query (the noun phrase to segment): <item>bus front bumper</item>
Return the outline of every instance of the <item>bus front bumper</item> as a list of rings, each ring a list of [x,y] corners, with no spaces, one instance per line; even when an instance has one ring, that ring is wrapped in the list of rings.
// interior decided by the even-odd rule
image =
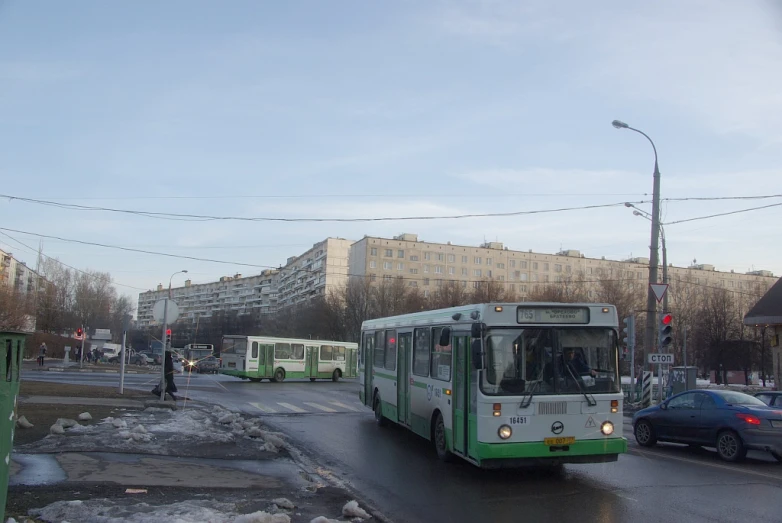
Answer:
[[[567,446],[558,447],[546,445],[542,442],[508,443],[477,443],[477,450],[480,466],[484,468],[498,468],[528,466],[553,465],[571,463],[601,463],[617,461],[619,454],[627,452],[627,441],[625,437],[588,440],[581,440]]]

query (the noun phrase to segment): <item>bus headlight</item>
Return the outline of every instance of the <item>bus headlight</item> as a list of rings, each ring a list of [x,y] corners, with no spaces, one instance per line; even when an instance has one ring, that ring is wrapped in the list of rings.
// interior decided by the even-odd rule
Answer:
[[[498,431],[498,435],[501,439],[505,440],[511,437],[512,433],[512,430],[510,426],[506,425],[503,425],[499,427]]]
[[[608,421],[605,421],[601,426],[601,432],[605,435],[607,436],[613,434],[614,430],[614,426],[612,422]]]

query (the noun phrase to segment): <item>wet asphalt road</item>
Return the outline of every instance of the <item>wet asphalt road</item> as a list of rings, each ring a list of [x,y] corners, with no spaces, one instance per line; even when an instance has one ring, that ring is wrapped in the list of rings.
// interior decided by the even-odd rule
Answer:
[[[718,460],[714,452],[669,445],[644,450],[634,444],[628,420],[624,430],[631,449],[615,463],[592,465],[567,465],[561,473],[544,473],[534,470],[482,471],[467,463],[440,464],[427,441],[397,427],[378,428],[370,411],[358,404],[358,385],[350,381],[332,382],[287,381],[281,384],[244,382],[223,376],[194,376],[190,381],[189,397],[230,407],[264,417],[265,423],[289,434],[299,448],[342,479],[347,481],[389,518],[399,522],[534,522],[539,521],[621,523],[630,521],[647,522],[782,522],[782,466],[765,454],[751,452],[746,463],[727,464]],[[30,378],[116,386],[117,375],[79,375],[60,373],[38,373]],[[132,376],[127,386],[145,388],[151,376]],[[176,378],[181,391],[186,384],[184,378]]]

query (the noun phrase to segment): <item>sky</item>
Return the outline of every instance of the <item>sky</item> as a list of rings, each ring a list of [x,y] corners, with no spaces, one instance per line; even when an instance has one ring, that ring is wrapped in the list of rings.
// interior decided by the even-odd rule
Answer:
[[[664,0],[657,2],[503,1],[499,0],[363,2],[196,1],[139,2],[0,0],[0,247],[34,267],[41,234],[44,253],[76,268],[110,272],[120,292],[135,298],[185,268],[194,284],[279,266],[327,237],[354,238],[417,233],[420,240],[468,245],[501,240],[508,248],[546,253],[575,248],[587,256],[618,260],[649,255],[650,223],[620,204],[629,201],[650,212],[654,150],[642,135],[610,126],[616,118],[650,135],[658,149],[668,260],[678,267],[707,262],[724,271],[770,270],[782,276],[782,198],[692,200],[782,195],[782,8],[777,1]],[[619,204],[606,207],[510,216],[370,222],[181,220],[44,205],[15,197],[94,207],[221,217],[333,219],[508,213]],[[75,240],[230,262],[223,264],[130,252],[60,240]],[[777,204],[769,208],[681,223],[676,221]]]

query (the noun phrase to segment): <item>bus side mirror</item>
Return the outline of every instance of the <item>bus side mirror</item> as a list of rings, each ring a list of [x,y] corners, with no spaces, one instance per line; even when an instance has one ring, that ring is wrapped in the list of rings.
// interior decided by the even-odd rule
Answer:
[[[450,345],[451,331],[450,327],[446,327],[442,329],[440,336],[439,345],[442,347],[446,347]]]
[[[483,325],[480,323],[475,322],[471,326],[471,337],[474,338],[480,338],[482,337]]]
[[[480,338],[473,340],[471,346],[471,358],[473,366],[476,370],[481,370],[483,367],[483,363],[482,342]]]

